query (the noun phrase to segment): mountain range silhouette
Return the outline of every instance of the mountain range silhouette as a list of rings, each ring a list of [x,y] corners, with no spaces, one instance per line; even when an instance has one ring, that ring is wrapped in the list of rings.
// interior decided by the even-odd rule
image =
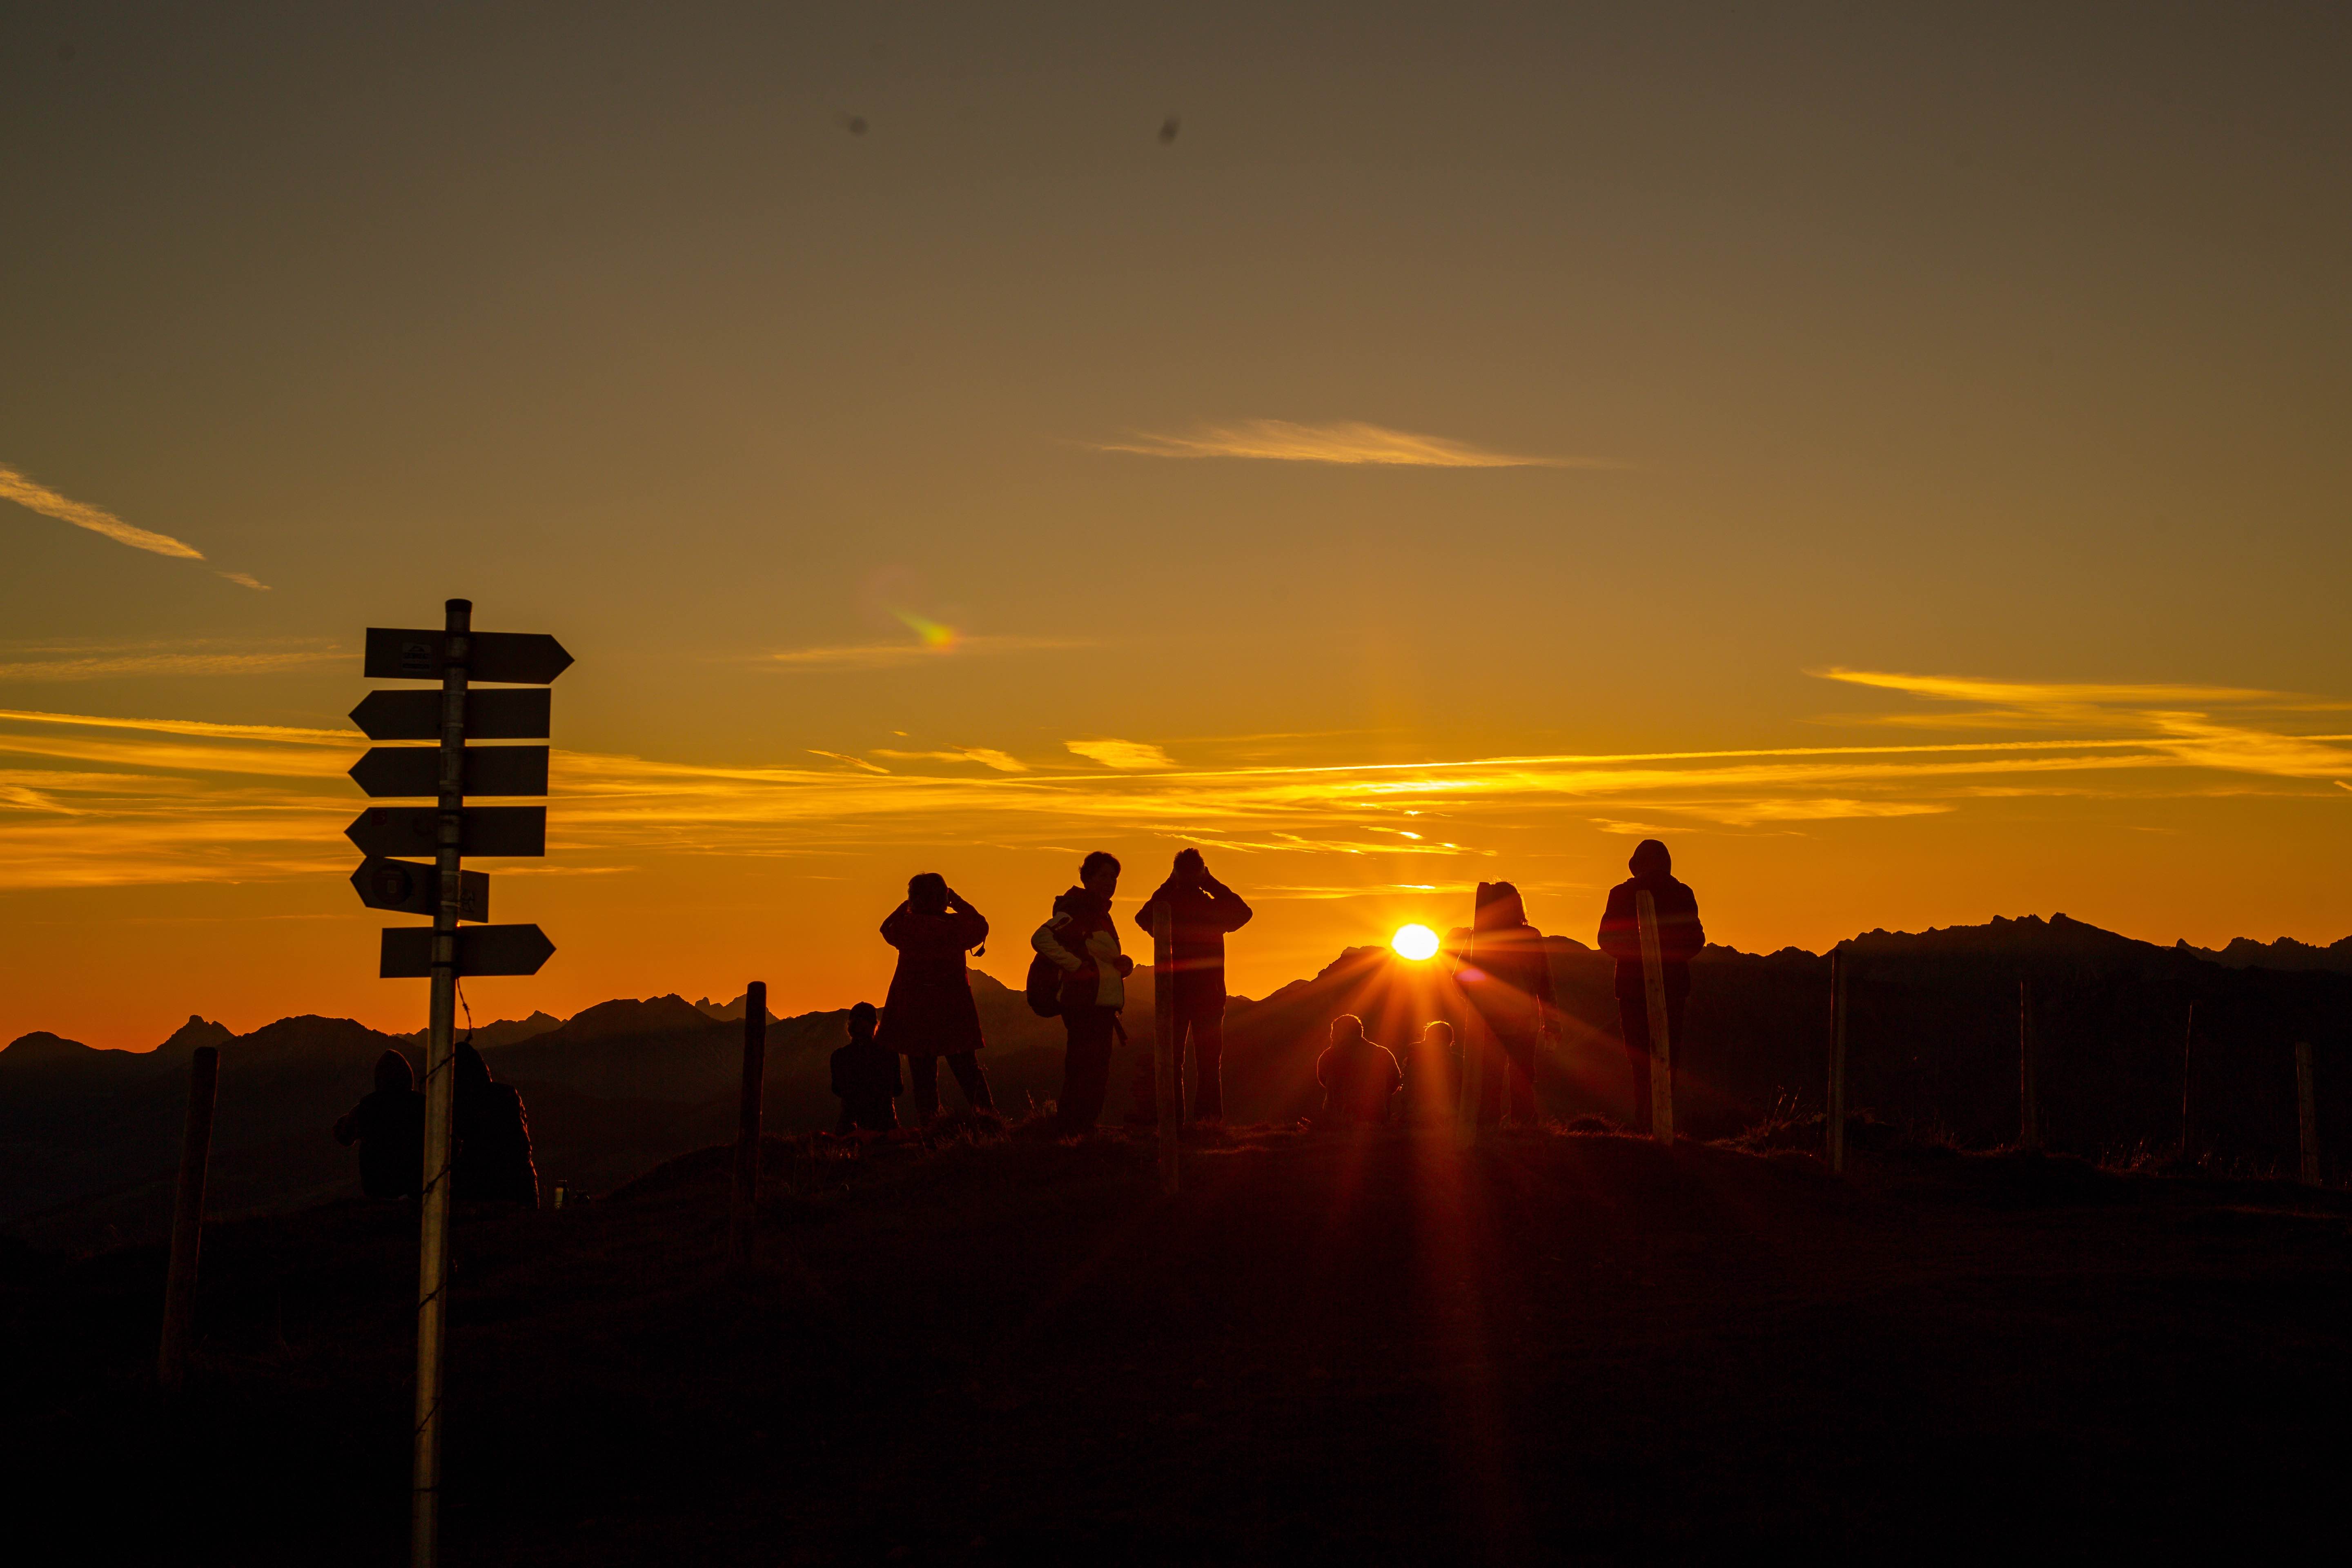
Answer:
[[[1877,930],[1849,941],[1850,1106],[1977,1147],[2011,1142],[2017,1135],[2019,982],[2030,981],[2050,1146],[2105,1158],[2178,1146],[2185,1057],[2190,1100],[2189,1153],[2247,1169],[2292,1167],[2295,1147],[2293,1042],[2315,1045],[2323,1130],[2343,1127],[2352,1091],[2341,1072],[2352,1016],[2352,937],[2328,946],[2239,940],[2218,951],[2141,942],[2058,914],[1902,934]],[[274,1212],[356,1194],[356,1169],[328,1129],[368,1089],[373,1062],[388,1045],[418,1054],[423,1035],[386,1036],[350,1020],[303,1015],[241,1035],[195,1016],[151,1053],[98,1049],[42,1031],[0,1049],[0,1226],[41,1245],[83,1247],[155,1236],[168,1222],[190,1053],[204,1044],[222,1049],[209,1208],[221,1216]],[[592,1192],[611,1190],[677,1154],[732,1138],[744,1004],[667,996],[605,1001],[562,1021],[545,1013],[485,1025],[473,1036],[495,1073],[526,1096],[542,1176]],[[1764,955],[1710,946],[1696,963],[1678,1122],[1703,1140],[1821,1111],[1826,1069],[1830,961],[1793,947]],[[1399,1042],[1451,1005],[1434,970],[1366,946],[1348,949],[1314,976],[1228,1005],[1225,1079],[1228,1116],[1237,1123],[1295,1121],[1318,1104],[1311,1068],[1331,1016],[1357,1012],[1376,1039]],[[1625,1117],[1628,1091],[1607,959],[1578,942],[1549,938],[1566,1031],[1540,1069],[1546,1115]],[[991,975],[971,972],[999,1105],[1011,1115],[1050,1099],[1060,1084],[1061,1029]],[[832,1125],[826,1056],[843,1039],[844,1009],[775,1019],[767,1031],[766,1125],[780,1132]],[[1127,1015],[1137,1048],[1150,1040],[1152,974],[1138,970]],[[1126,1110],[1123,1061],[1108,1113]]]

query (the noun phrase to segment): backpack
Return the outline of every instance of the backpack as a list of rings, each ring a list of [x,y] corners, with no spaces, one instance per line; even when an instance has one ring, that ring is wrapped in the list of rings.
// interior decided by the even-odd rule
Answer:
[[[1033,1013],[1041,1017],[1059,1016],[1063,1011],[1060,995],[1065,973],[1042,952],[1034,954],[1026,974],[1024,988],[1025,999]]]

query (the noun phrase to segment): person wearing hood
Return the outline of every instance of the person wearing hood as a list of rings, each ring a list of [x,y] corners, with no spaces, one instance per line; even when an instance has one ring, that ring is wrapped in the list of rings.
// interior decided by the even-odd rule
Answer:
[[[1657,927],[1670,1049],[1669,1092],[1684,1056],[1684,1009],[1690,987],[1689,962],[1704,948],[1706,939],[1693,889],[1671,875],[1671,856],[1661,840],[1644,839],[1635,847],[1628,862],[1633,877],[1611,889],[1598,933],[1599,949],[1615,961],[1614,990],[1632,1070],[1634,1128],[1644,1134],[1653,1131],[1652,1044],[1638,911],[1638,894],[1652,895]]]
[[[387,1048],[378,1058],[373,1070],[374,1089],[350,1112],[338,1120],[333,1130],[337,1141],[346,1147],[358,1143],[362,1192],[370,1198],[397,1198],[417,1195],[422,1186],[425,1099],[415,1087],[414,1069],[403,1052]]]
[[[1454,976],[1475,1015],[1474,1026],[1462,1047],[1466,1075],[1471,1052],[1481,1052],[1476,1115],[1479,1125],[1493,1125],[1506,1117],[1532,1126],[1537,1117],[1535,1074],[1539,1045],[1557,1029],[1557,1007],[1546,939],[1527,920],[1521,897],[1514,883],[1478,883],[1474,899],[1474,920]]]
[[[538,1204],[538,1182],[524,1104],[513,1086],[494,1081],[480,1053],[467,1041],[457,1045],[454,1064],[456,1151],[453,1195],[461,1199],[505,1202],[535,1208]]]
[[[1051,918],[1032,935],[1032,947],[1063,974],[1057,995],[1066,1033],[1065,1075],[1055,1119],[1063,1136],[1087,1132],[1098,1121],[1107,1093],[1113,1037],[1125,1000],[1124,981],[1134,963],[1121,953],[1110,908],[1121,868],[1116,858],[1100,850],[1090,853],[1082,863],[1079,883],[1055,899]]]
[[[879,1037],[884,1048],[905,1057],[918,1123],[929,1121],[939,1114],[938,1065],[945,1056],[971,1110],[993,1110],[991,1090],[975,1055],[985,1043],[969,978],[964,954],[986,942],[989,922],[936,873],[923,872],[908,879],[907,899],[883,922],[879,933],[899,953],[882,1014]]]
[[[1252,919],[1252,908],[1208,871],[1200,849],[1188,847],[1176,854],[1171,876],[1135,913],[1135,923],[1150,937],[1162,908],[1170,912],[1172,975],[1154,974],[1154,984],[1173,984],[1175,1000],[1171,1049],[1175,1053],[1175,1080],[1181,1100],[1183,1059],[1188,1034],[1194,1065],[1193,1120],[1222,1121],[1221,1058],[1223,1018],[1226,1004],[1224,938]],[[1156,1124],[1158,1090],[1151,1056],[1138,1058],[1132,1121]]]

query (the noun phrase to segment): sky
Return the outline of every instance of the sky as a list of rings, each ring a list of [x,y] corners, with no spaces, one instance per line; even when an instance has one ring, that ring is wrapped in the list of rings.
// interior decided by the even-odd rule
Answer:
[[[245,1029],[301,1012],[421,1027],[425,984],[375,979],[377,915],[348,886],[363,627],[431,626],[457,595],[484,629],[554,633],[578,660],[556,684],[548,857],[489,862],[494,919],[539,922],[559,950],[538,976],[467,982],[479,1019],[669,992],[729,999],[760,977],[782,1013],[880,998],[891,963],[875,931],[915,871],[940,870],[994,922],[980,968],[1017,984],[1031,930],[1092,847],[1125,860],[1124,912],[1190,844],[1259,911],[1232,944],[1232,988],[1257,995],[1403,923],[1464,924],[1475,881],[1515,879],[1538,926],[1586,941],[1635,840],[1665,838],[1717,940],[1753,951],[2053,910],[2159,942],[2352,933],[2352,648],[2346,638],[2352,395],[2351,22],[2336,7],[1289,5],[8,7],[0,28],[0,1028],[147,1049],[194,1013]]]

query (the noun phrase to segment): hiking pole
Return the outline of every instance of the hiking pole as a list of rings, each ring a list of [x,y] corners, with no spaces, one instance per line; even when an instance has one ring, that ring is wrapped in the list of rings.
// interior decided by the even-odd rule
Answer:
[[[766,1020],[766,988],[763,982],[754,980],[748,984],[744,1022],[739,1133],[733,1164],[727,1252],[730,1265],[740,1268],[751,1261],[759,1194]]]
[[[1640,944],[1643,967],[1652,1061],[1651,1079],[1654,1136],[1670,1149],[1675,1137],[1672,1079],[1672,1045],[1663,969],[1662,950],[1654,898],[1648,890],[1636,893]]]
[[[216,1094],[218,1050],[213,1046],[196,1047],[192,1059],[190,1095],[184,1121],[183,1152],[178,1176],[157,1368],[158,1384],[166,1394],[178,1393],[184,1384],[187,1352],[191,1338],[210,1140]]]
[[[1846,1125],[1845,1091],[1848,1003],[1845,954],[1843,942],[1831,955],[1832,1001],[1832,1015],[1825,1129],[1828,1163],[1832,1173],[1843,1173]]]
[[[1182,1104],[1182,1088],[1178,1058],[1179,1048],[1174,946],[1171,899],[1162,897],[1153,913],[1155,1034],[1153,1071],[1157,1088],[1159,1173],[1162,1194],[1174,1194],[1180,1190],[1180,1135]]]

